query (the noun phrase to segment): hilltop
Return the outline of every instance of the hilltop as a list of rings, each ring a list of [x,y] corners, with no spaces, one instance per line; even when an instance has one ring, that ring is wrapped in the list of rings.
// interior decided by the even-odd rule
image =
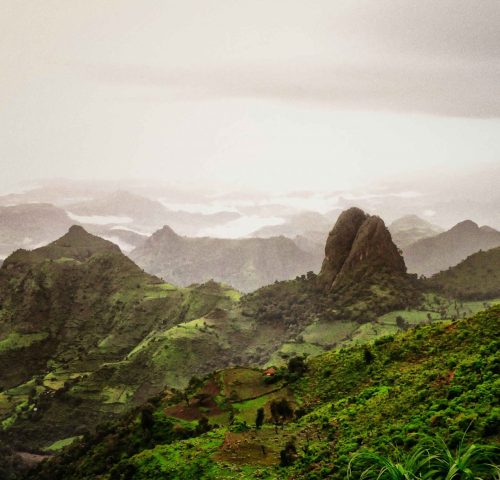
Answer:
[[[381,338],[368,346],[350,348],[324,354],[304,363],[303,359],[295,359],[269,379],[262,371],[242,368],[223,370],[194,381],[183,396],[167,391],[113,424],[101,427],[95,435],[85,435],[84,440],[39,467],[25,478],[41,480],[74,480],[87,478],[139,480],[164,477],[179,480],[289,478],[346,480],[349,461],[355,453],[368,449],[383,454],[393,454],[396,447],[403,456],[424,434],[441,435],[451,449],[457,448],[467,431],[466,442],[497,443],[500,435],[495,407],[495,356],[498,352],[497,332],[500,327],[500,307],[496,307],[469,319],[417,328],[401,334]],[[259,408],[263,415],[262,427],[254,428]],[[354,478],[359,478],[360,471],[354,463]],[[445,477],[437,472],[432,479]],[[482,477],[492,480],[493,474]]]
[[[456,265],[470,255],[480,250],[486,250],[500,246],[500,232],[488,226],[479,227],[476,223],[467,220],[459,223],[449,230],[433,237],[420,240],[403,249],[404,258],[409,272],[429,276]]]
[[[439,273],[431,277],[428,281],[428,285],[432,288],[440,290],[449,296],[463,300],[478,299],[490,299],[500,296],[500,246],[491,250],[478,252],[468,257],[457,265]]]
[[[178,235],[169,227],[165,226],[150,237],[130,254],[131,258],[146,271],[159,276],[171,283],[182,286],[213,280],[230,285],[241,291],[248,292],[278,280],[286,280],[308,271],[318,269],[321,259],[298,248],[292,240],[284,237],[233,239],[204,238],[191,238]]]

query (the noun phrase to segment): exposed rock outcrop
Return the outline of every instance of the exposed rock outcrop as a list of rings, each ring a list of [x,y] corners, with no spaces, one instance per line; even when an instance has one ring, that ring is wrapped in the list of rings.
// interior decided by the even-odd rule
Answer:
[[[328,237],[325,249],[325,257],[318,279],[319,284],[324,291],[334,291],[348,283],[365,279],[378,272],[382,272],[390,274],[404,274],[406,270],[405,263],[398,249],[392,240],[391,235],[381,218],[376,216],[370,216],[358,208],[352,208],[342,213]]]

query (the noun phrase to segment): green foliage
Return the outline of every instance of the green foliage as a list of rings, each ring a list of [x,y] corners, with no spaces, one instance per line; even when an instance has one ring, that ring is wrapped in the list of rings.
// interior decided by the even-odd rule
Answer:
[[[14,350],[31,346],[31,345],[44,340],[48,337],[48,333],[43,332],[39,333],[27,334],[21,334],[17,332],[12,332],[5,338],[0,341],[0,352],[11,350]]]
[[[265,413],[264,408],[260,407],[257,411],[255,423],[256,429],[260,429],[262,426],[264,422],[265,417]]]
[[[293,409],[289,402],[285,397],[280,399],[271,401],[270,408],[271,416],[273,421],[276,426],[279,425],[284,426],[285,421],[291,419],[293,415]]]
[[[287,368],[290,379],[296,379],[302,376],[307,370],[307,365],[304,357],[292,357],[288,362]]]
[[[435,289],[437,288],[447,295],[464,300],[478,299],[483,300],[491,299],[500,296],[500,247],[485,251],[480,251],[472,255],[457,265],[439,273],[430,278],[427,282],[429,287]]]
[[[370,364],[372,363],[375,357],[374,356],[369,346],[365,345],[363,348],[363,355],[365,364],[369,365]]]
[[[285,447],[280,453],[280,465],[283,467],[287,467],[293,464],[297,458],[297,451],[294,440],[290,440],[285,446]]]
[[[451,450],[441,437],[424,436],[414,448],[407,452],[396,447],[390,458],[370,451],[363,451],[357,454],[351,459],[348,469],[348,479],[355,478],[363,480],[479,480],[499,478],[500,468],[494,464],[496,454],[498,459],[498,451],[496,447],[472,444],[468,445],[464,443],[465,433],[459,446],[455,451]]]
[[[149,403],[154,407],[152,428],[143,428],[140,409],[112,426],[104,427],[81,443],[68,447],[63,453],[30,474],[28,478],[37,480],[126,479],[180,478],[184,480],[238,478],[288,478],[346,480],[350,467],[352,479],[363,478],[450,480],[467,479],[468,469],[477,477],[487,480],[496,478],[485,470],[498,462],[498,451],[478,445],[498,443],[498,333],[500,325],[500,305],[469,319],[419,327],[378,341],[368,347],[358,346],[328,353],[308,360],[307,369],[300,378],[286,387],[273,385],[266,387],[261,373],[248,369],[230,369],[194,382],[199,387],[193,394],[189,408],[200,412],[195,422],[167,416],[165,412],[182,416],[186,407],[182,400],[171,407],[168,400],[157,399]],[[217,401],[213,411],[208,408],[205,421],[201,405],[196,406],[200,393],[211,391]],[[250,429],[245,421],[254,422],[259,408],[276,428],[264,421],[259,430]],[[238,396],[248,395],[247,400],[232,403],[228,398],[235,389]],[[365,358],[367,348],[373,356],[368,364]],[[219,410],[234,413],[224,417]],[[467,443],[462,439],[467,428]],[[220,428],[212,428],[216,420]]]

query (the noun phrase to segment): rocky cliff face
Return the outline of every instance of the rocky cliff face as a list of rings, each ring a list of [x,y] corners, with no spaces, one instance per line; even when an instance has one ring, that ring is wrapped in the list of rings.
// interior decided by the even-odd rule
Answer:
[[[404,261],[396,246],[393,242],[391,236],[382,219],[376,216],[371,216],[356,208],[352,208],[342,213],[328,237],[325,249],[325,257],[318,279],[321,288],[326,291],[335,291],[350,282],[364,280],[376,273],[381,272],[391,274],[404,274],[406,270]]]

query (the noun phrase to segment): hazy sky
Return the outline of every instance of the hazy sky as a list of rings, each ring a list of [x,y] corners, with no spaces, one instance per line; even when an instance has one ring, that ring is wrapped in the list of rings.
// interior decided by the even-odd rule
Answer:
[[[0,188],[43,177],[97,178],[150,178],[194,187],[205,184],[227,188],[257,188],[266,190],[337,189],[390,179],[408,179],[416,172],[448,169],[452,182],[454,172],[500,162],[500,6],[499,0],[314,0],[251,0],[155,0],[3,0],[0,4],[0,160],[2,168]]]

